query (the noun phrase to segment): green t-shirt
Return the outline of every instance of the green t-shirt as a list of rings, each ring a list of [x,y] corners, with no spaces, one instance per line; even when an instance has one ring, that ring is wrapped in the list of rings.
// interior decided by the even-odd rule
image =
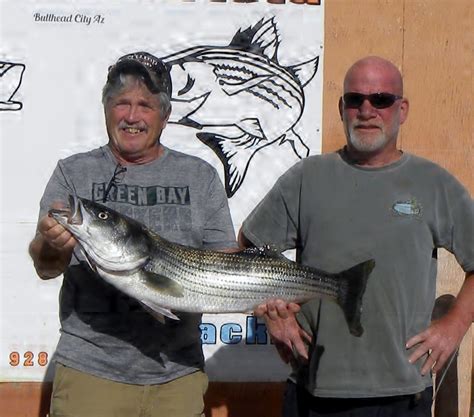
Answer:
[[[434,163],[405,153],[394,163],[384,167],[369,169],[356,166],[345,160],[342,152],[305,158],[282,176],[268,194],[243,223],[242,233],[256,245],[271,244],[282,250],[296,248],[298,262],[332,272],[338,272],[370,258],[375,259],[376,265],[369,279],[364,297],[361,321],[365,330],[361,338],[350,335],[340,306],[328,301],[312,300],[304,305],[299,316],[300,323],[313,334],[309,365],[295,370],[290,378],[305,386],[314,396],[331,397],[366,397],[400,395],[420,392],[432,383],[430,376],[421,377],[421,361],[413,365],[407,362],[410,352],[404,347],[409,338],[428,327],[435,299],[437,262],[437,248],[442,247],[453,253],[465,271],[474,271],[474,207],[470,195],[454,177]]]

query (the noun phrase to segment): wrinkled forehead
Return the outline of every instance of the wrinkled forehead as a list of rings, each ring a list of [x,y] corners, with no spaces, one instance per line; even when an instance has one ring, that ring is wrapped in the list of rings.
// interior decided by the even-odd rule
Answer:
[[[356,64],[349,69],[344,80],[344,92],[359,92],[367,94],[378,92],[388,92],[399,95],[403,95],[403,84],[401,76],[398,70],[393,65],[389,65],[381,62],[364,62],[362,63]]]
[[[118,100],[124,98],[133,98],[141,100],[152,101],[159,102],[159,95],[151,92],[144,81],[144,80],[139,77],[128,75],[124,75],[126,76],[121,76],[121,83],[111,92],[110,99],[113,100]]]

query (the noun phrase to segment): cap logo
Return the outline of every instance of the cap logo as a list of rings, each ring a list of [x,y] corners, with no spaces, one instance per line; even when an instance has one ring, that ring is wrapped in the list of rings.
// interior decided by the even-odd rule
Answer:
[[[134,54],[130,56],[123,59],[134,59],[139,61],[144,65],[150,68],[154,68],[153,67],[158,65],[158,61],[154,58],[148,55],[140,54]]]

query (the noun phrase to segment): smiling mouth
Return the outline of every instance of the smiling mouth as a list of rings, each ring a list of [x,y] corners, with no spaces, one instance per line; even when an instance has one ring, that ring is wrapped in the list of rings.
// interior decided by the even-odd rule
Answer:
[[[127,133],[132,134],[137,134],[141,133],[145,131],[145,129],[138,128],[132,127],[127,127],[125,128],[121,129]]]

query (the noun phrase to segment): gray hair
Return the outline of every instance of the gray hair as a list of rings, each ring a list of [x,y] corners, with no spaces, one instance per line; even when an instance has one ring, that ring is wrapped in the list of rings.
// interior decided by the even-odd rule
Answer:
[[[125,74],[121,73],[119,76],[107,81],[102,90],[102,103],[105,107],[111,99],[122,93],[124,89],[125,89],[138,84],[148,88],[144,78],[140,75],[130,74]],[[160,105],[160,112],[162,119],[165,119],[171,111],[171,105],[170,98],[165,92],[161,92],[157,93],[151,93],[158,98]]]

